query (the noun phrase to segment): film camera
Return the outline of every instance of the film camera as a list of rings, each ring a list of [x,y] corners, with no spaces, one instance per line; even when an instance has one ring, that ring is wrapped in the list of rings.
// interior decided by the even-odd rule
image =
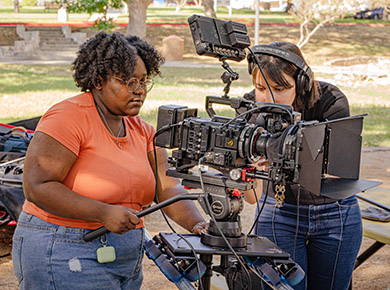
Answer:
[[[226,240],[233,248],[242,249],[246,247],[246,251],[238,254],[247,257],[267,257],[262,246],[270,241],[263,241],[250,250],[248,246],[255,244],[250,236],[242,235],[239,215],[243,208],[243,191],[255,189],[257,179],[270,180],[277,186],[283,187],[287,184],[296,184],[316,194],[338,199],[352,195],[375,185],[359,179],[362,123],[364,115],[356,116],[325,122],[312,121],[308,122],[300,121],[300,113],[294,112],[291,106],[269,103],[254,102],[241,98],[230,98],[228,94],[231,82],[238,78],[238,74],[232,71],[226,60],[242,61],[246,55],[245,50],[250,44],[245,25],[194,15],[188,19],[197,54],[219,58],[225,71],[221,78],[226,85],[223,96],[206,96],[206,108],[209,118],[197,117],[197,109],[176,105],[168,105],[159,107],[156,140],[156,145],[173,150],[169,161],[171,168],[167,171],[167,175],[182,179],[182,184],[191,188],[201,188],[205,194],[198,199],[206,213],[213,217],[207,233],[202,233],[200,242],[191,240],[196,246],[196,252],[216,252],[215,248],[226,247]],[[304,277],[298,265],[291,264],[291,258],[280,263],[288,269],[289,273],[279,273],[282,277],[291,279],[287,283],[292,285]],[[213,108],[213,104],[226,105],[236,111],[236,118],[218,116]],[[263,263],[260,271],[275,288],[279,283],[269,280],[264,264],[274,269],[282,269],[273,263],[278,259],[274,256]],[[163,236],[164,242],[159,244],[167,246],[174,252],[178,251],[177,242],[180,238]],[[269,170],[258,170],[252,165],[262,158],[269,160]],[[257,115],[255,124],[247,122],[253,115]]]
[[[306,122],[300,120],[300,113],[294,112],[292,106],[251,101],[241,98],[230,98],[225,90],[225,96],[206,96],[206,108],[209,118],[197,117],[197,110],[185,106],[169,105],[159,107],[156,141],[157,146],[173,149],[170,163],[173,168],[169,174],[174,175],[173,171],[183,177],[200,161],[224,174],[224,183],[232,181],[246,184],[244,189],[253,188],[252,179],[263,179],[278,183],[290,183],[297,184],[317,195],[323,195],[336,198],[344,198],[360,191],[369,183],[359,182],[359,175],[361,144],[361,135],[364,115],[355,116],[323,122],[313,121]],[[222,67],[227,70],[221,79],[229,85],[239,75],[231,70],[226,60],[242,61],[246,56],[245,49],[250,46],[250,41],[244,24],[231,21],[224,21],[193,14],[188,20],[197,54],[219,58],[223,62]],[[214,104],[230,106],[237,114],[236,118],[218,116],[213,108]],[[261,158],[270,159],[269,171],[265,172],[252,169],[252,164],[257,162]],[[253,115],[257,116],[255,124],[247,122]]]

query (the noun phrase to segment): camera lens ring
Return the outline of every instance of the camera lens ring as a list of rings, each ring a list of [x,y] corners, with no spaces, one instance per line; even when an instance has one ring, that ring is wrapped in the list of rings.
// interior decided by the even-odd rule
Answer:
[[[258,130],[261,127],[257,125],[251,128],[251,134],[250,141],[248,145],[248,153],[247,160],[251,163],[255,163],[259,161],[261,157],[255,153],[255,143],[259,135]]]
[[[247,135],[248,127],[243,127],[245,128],[241,131],[238,144],[238,152],[240,157],[244,159],[246,158],[246,154],[245,150],[246,146],[245,146],[247,139]]]

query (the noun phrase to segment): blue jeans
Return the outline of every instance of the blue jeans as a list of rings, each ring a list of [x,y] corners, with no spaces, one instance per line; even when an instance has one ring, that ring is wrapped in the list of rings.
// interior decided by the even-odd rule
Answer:
[[[84,234],[91,231],[84,229],[64,227],[46,222],[32,215],[21,212],[13,239],[12,255],[15,275],[18,280],[20,289],[36,290],[53,289],[140,289],[143,280],[142,269],[143,247],[143,229],[132,230],[120,236],[112,233],[107,234],[107,246],[114,246],[116,254],[116,261],[102,264],[97,261],[96,250],[102,246],[99,239],[89,242],[84,242],[82,238]]]
[[[295,254],[294,256],[294,240],[296,235],[297,215],[297,205],[284,203],[282,208],[275,208],[275,199],[268,196],[264,209],[260,216],[256,229],[256,235],[265,236],[291,255],[294,260],[299,264],[306,273],[305,278],[293,289],[326,290],[337,290],[348,289],[357,255],[361,245],[362,237],[362,225],[360,209],[356,197],[354,196],[332,203],[320,205],[299,205],[299,227],[296,239]],[[264,197],[258,202],[261,208]],[[263,289],[269,289],[265,284]]]

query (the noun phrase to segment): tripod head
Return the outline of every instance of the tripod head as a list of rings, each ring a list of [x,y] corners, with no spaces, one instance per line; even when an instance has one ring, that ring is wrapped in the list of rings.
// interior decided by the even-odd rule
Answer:
[[[207,232],[202,232],[201,239],[202,243],[212,246],[227,247],[226,242],[222,236],[225,236],[228,242],[234,247],[246,247],[246,236],[242,232],[242,228],[239,214],[242,212],[244,205],[242,190],[249,190],[256,184],[252,181],[248,182],[239,182],[228,180],[224,175],[219,173],[205,172],[196,175],[191,172],[187,173],[179,172],[173,168],[169,168],[166,175],[182,179],[182,183],[186,188],[197,189],[202,189],[203,193],[198,200],[205,213],[211,217]]]

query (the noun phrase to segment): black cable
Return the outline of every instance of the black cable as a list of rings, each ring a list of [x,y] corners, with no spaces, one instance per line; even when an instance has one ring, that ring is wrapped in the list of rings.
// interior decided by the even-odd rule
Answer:
[[[260,213],[261,212],[263,208],[264,202],[263,203],[262,207],[260,210],[259,203],[258,204],[259,200],[259,199],[256,192],[255,188],[253,188],[253,192],[255,197],[256,203],[256,208],[258,213]],[[254,222],[251,227],[248,233],[248,236],[252,232],[255,225],[255,221],[257,220],[257,217],[256,217]],[[262,182],[261,180],[260,182]]]
[[[173,125],[169,125],[161,128],[157,131],[156,132],[153,138],[153,149],[155,160],[155,198],[157,203],[159,203],[158,194],[158,164],[157,160],[156,143],[156,137],[163,132],[171,128],[179,125],[180,124],[177,124]],[[173,227],[170,223],[166,215],[162,209],[160,209],[160,211],[162,214],[164,219],[169,227],[173,233],[176,233],[175,229]]]
[[[159,203],[158,196],[158,167],[156,147],[156,137],[163,132],[172,128],[172,127],[176,127],[181,125],[179,122],[178,124],[168,125],[164,126],[158,130],[156,132],[153,138],[153,148],[155,159],[155,166],[156,170],[155,177],[156,181],[155,182],[155,194],[156,202]],[[166,215],[162,209],[160,210],[164,218],[164,219],[171,230],[173,232],[183,239],[183,240],[190,248],[194,256],[196,262],[199,279],[200,289],[204,290],[203,284],[201,280],[201,274],[200,263],[199,265],[200,260],[197,256],[196,251],[188,240],[184,238],[184,236],[179,233],[176,233],[176,232],[170,223]]]
[[[177,233],[178,236],[183,239],[183,240],[190,248],[194,256],[196,262],[197,270],[199,278],[199,285],[201,290],[205,290],[204,289],[201,277],[201,271],[199,261],[200,263],[200,258],[197,257],[197,254],[195,250],[191,244],[187,239],[185,239],[183,235],[179,233]]]
[[[302,187],[298,186],[297,201],[297,215],[296,230],[294,238],[293,251],[293,259],[295,262],[295,257],[296,243],[298,234],[299,226],[299,219],[300,211],[299,213],[300,198],[300,194],[301,188]]]
[[[6,253],[8,254],[0,255],[0,258],[3,258],[11,255],[11,253]]]
[[[250,52],[252,56],[252,58],[253,58],[261,73],[268,87],[268,89],[269,89],[274,103],[276,103],[272,90],[264,73],[258,61],[258,60],[252,50],[248,47],[248,49]]]
[[[247,111],[246,111],[243,113],[238,115],[222,125],[220,128],[222,129],[238,119],[250,113],[255,112],[261,109],[261,107],[256,107],[251,109]]]
[[[266,203],[266,202],[268,195],[269,180],[267,180],[267,187],[265,193],[265,197],[263,201],[262,206],[260,210],[258,209],[258,213],[252,226],[249,231],[248,235],[252,232],[254,228],[257,224],[261,213],[263,210]],[[258,207],[259,209],[258,203],[258,199],[255,191],[255,196],[257,205],[257,209]]]
[[[206,195],[206,192],[203,181],[201,168],[201,164],[205,157],[203,157],[199,159],[198,164],[198,168],[200,175],[199,174],[200,179],[201,187],[204,194],[204,198],[206,206],[211,218],[212,219],[222,238],[227,246],[239,263],[245,272],[248,278],[248,285],[249,285],[248,289],[252,289],[252,283],[250,275],[248,270],[245,266],[242,260],[238,255],[224,235],[217,222],[214,214],[211,209],[211,206],[208,199]]]
[[[176,127],[181,126],[181,122],[176,124],[172,124],[166,125],[157,130],[153,138],[153,149],[155,160],[155,166],[156,170],[155,175],[155,198],[157,203],[159,203],[158,194],[158,164],[157,160],[156,143],[156,137],[160,134],[172,128]],[[166,215],[162,209],[160,211],[162,214],[164,219],[169,227],[173,233],[177,233],[176,232],[173,227],[170,223]]]
[[[222,129],[230,124],[236,120],[250,113],[256,112],[257,111],[261,111],[264,107],[255,107],[239,115],[238,115],[222,125],[220,128]],[[281,106],[269,104],[268,103],[266,107],[272,107],[284,110],[288,113],[289,116],[291,121],[293,121],[293,116],[290,111],[286,108]]]

